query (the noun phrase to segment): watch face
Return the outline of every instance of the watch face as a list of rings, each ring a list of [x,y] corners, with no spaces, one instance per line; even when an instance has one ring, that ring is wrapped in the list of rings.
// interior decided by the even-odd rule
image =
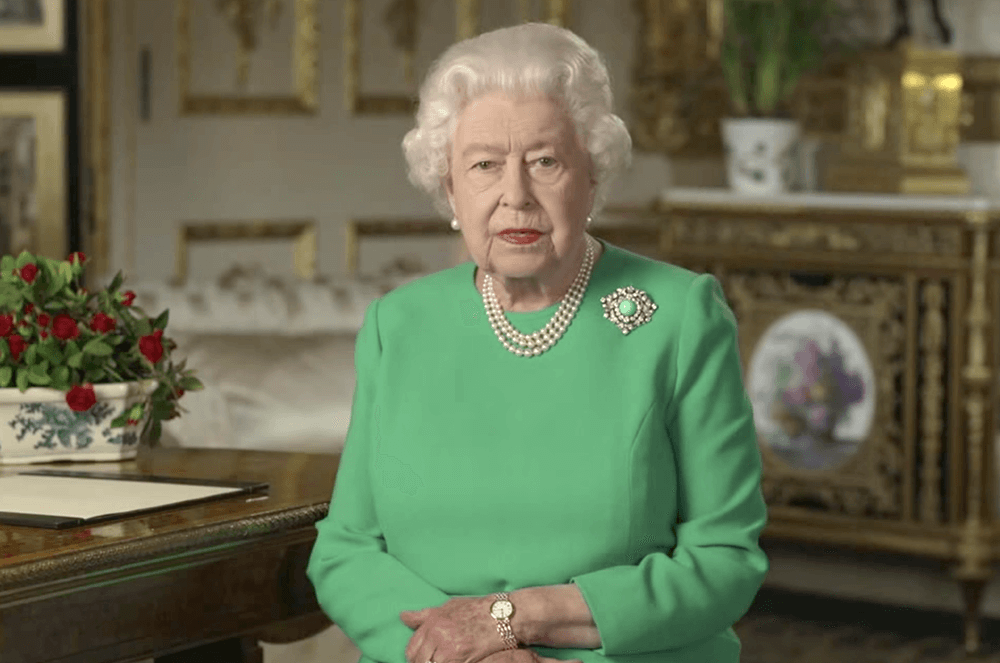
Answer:
[[[502,619],[510,617],[513,612],[513,607],[510,601],[504,600],[499,600],[494,602],[491,608],[491,614],[498,619]]]

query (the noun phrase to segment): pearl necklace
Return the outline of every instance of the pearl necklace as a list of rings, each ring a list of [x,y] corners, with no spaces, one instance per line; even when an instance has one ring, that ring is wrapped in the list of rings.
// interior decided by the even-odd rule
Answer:
[[[579,272],[557,310],[545,327],[531,334],[525,335],[516,330],[506,317],[494,291],[492,277],[488,274],[484,275],[483,301],[490,324],[498,339],[508,351],[522,357],[531,357],[540,355],[550,349],[562,336],[574,318],[589,282],[595,258],[595,250],[594,241],[587,236],[587,249]]]

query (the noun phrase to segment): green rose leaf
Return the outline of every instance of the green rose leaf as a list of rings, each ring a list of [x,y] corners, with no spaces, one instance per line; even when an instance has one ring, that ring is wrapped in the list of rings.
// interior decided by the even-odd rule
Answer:
[[[67,284],[72,281],[73,277],[73,271],[72,267],[69,263],[65,262],[60,262],[58,269],[59,276],[64,279]]]
[[[160,421],[154,420],[151,426],[150,434],[150,440],[155,442],[155,441],[159,440],[162,434],[162,427]]]
[[[36,262],[35,258],[32,254],[25,250],[18,256],[15,263],[15,267],[19,270],[29,263]]]
[[[128,417],[128,412],[124,411],[110,422],[109,426],[113,428],[118,427],[122,427],[126,425]]]
[[[41,367],[36,365],[28,368],[27,375],[29,381],[33,384],[42,386],[50,384],[52,380],[48,374]]]
[[[78,369],[82,367],[82,364],[84,356],[82,352],[77,352],[77,353],[70,355],[66,361],[67,366]]]
[[[38,359],[37,354],[38,345],[32,345],[27,348],[24,354],[24,360],[26,364],[36,364]]]
[[[113,347],[109,345],[99,338],[94,338],[83,346],[83,353],[100,357],[110,356],[113,352]]]
[[[61,351],[56,344],[49,340],[38,345],[37,353],[52,364],[54,365],[62,363],[64,358]]]
[[[169,310],[165,309],[156,319],[153,323],[153,328],[157,330],[163,330],[168,323],[169,315]]]
[[[0,369],[0,388],[4,388],[8,387],[10,383],[13,376],[13,371],[12,367],[8,366],[2,366]]]
[[[107,291],[112,293],[117,291],[121,286],[124,280],[123,272],[119,271],[108,286]]]
[[[86,371],[84,377],[84,382],[91,383],[99,383],[107,376],[103,368],[95,368]]]
[[[144,403],[135,403],[127,412],[127,418],[135,420],[141,420],[143,416],[144,407]]]
[[[194,391],[203,389],[204,387],[203,383],[198,378],[187,376],[180,379],[179,386],[186,391]]]
[[[28,387],[28,370],[23,367],[18,367],[17,372],[15,380],[17,388],[22,392],[26,391]]]
[[[46,297],[49,298],[53,297],[63,289],[67,285],[67,281],[58,273],[51,276],[46,291]]]
[[[136,321],[136,331],[139,336],[146,336],[152,334],[152,327],[148,318],[145,317]]]
[[[15,269],[15,260],[13,256],[8,255],[4,255],[0,260],[0,270],[4,274],[9,274],[11,270]]]
[[[65,350],[67,356],[71,356],[80,353],[81,351],[79,346],[75,340],[70,340],[66,343]]]

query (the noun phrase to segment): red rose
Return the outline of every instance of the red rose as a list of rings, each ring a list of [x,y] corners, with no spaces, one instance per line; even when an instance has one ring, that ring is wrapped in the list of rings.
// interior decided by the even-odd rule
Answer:
[[[27,345],[24,339],[18,334],[12,334],[7,339],[8,346],[12,357],[15,362],[19,361],[20,355],[25,350]]]
[[[89,410],[96,402],[96,396],[92,384],[87,384],[82,386],[78,385],[72,387],[68,392],[66,396],[66,402],[73,411],[81,412]]]
[[[86,257],[84,253],[79,251],[71,254],[70,255],[67,260],[72,264],[76,260],[81,264],[86,261]]]
[[[38,267],[33,263],[29,263],[20,269],[20,275],[23,280],[30,284],[35,280],[38,272]]]
[[[133,426],[138,425],[139,421],[135,419],[128,419],[127,422],[128,425],[132,425]]]
[[[123,305],[127,307],[132,305],[137,294],[132,291],[127,291],[122,294],[122,301]]]
[[[184,395],[185,391],[185,390],[181,388],[177,388],[176,392],[175,393],[175,398],[179,399],[180,398]]]
[[[25,327],[30,326],[31,323],[27,320],[22,320],[17,324],[21,327]]]
[[[38,324],[43,327],[47,327],[50,323],[51,319],[49,315],[44,313],[38,314],[37,320]]]
[[[115,330],[116,326],[116,320],[102,312],[98,312],[92,319],[90,323],[90,329],[96,332],[103,333],[107,333]]]
[[[14,329],[14,325],[13,316],[9,314],[0,315],[0,336],[7,337]]]
[[[151,363],[156,364],[162,358],[163,350],[161,339],[163,332],[162,330],[156,330],[153,334],[144,336],[139,339],[139,347],[140,351]]]
[[[27,316],[34,312],[34,304],[29,302],[29,303],[25,304],[23,311],[23,316]]]
[[[40,332],[40,336],[43,341],[49,337],[49,333],[47,331],[43,330],[41,331]]]
[[[77,338],[79,335],[79,329],[76,321],[70,316],[66,314],[57,314],[52,325],[52,329],[54,336],[61,340],[68,340]]]

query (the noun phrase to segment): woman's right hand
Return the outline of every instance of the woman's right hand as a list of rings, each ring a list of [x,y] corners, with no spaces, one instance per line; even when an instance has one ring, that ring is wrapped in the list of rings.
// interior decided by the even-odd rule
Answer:
[[[579,659],[569,659],[565,660],[541,656],[531,648],[524,647],[515,649],[507,649],[496,652],[479,661],[479,663],[584,663]]]

